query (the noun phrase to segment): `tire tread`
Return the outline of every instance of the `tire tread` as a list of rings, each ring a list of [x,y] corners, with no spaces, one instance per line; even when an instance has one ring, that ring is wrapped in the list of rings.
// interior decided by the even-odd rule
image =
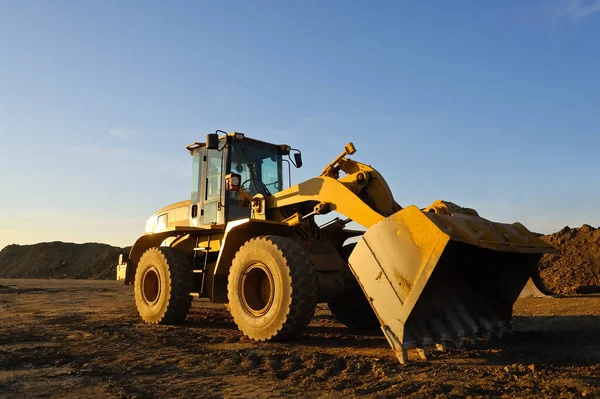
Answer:
[[[239,248],[235,256],[243,252],[248,245],[257,240],[269,242],[275,246],[285,260],[285,266],[291,278],[291,302],[284,324],[269,337],[259,338],[260,341],[277,341],[293,339],[299,335],[310,322],[314,314],[316,306],[318,292],[318,287],[312,264],[308,255],[302,246],[289,238],[275,235],[267,235],[252,238]],[[228,280],[228,293],[235,289],[232,279]],[[236,321],[236,323],[244,335],[249,338],[254,339],[247,334]]]
[[[153,251],[158,251],[165,260],[171,284],[171,290],[166,307],[166,310],[160,319],[155,321],[145,321],[150,324],[179,324],[186,318],[191,306],[193,297],[190,295],[191,285],[191,264],[189,257],[176,248],[168,247],[154,247],[145,251],[140,260],[141,261],[146,253]]]

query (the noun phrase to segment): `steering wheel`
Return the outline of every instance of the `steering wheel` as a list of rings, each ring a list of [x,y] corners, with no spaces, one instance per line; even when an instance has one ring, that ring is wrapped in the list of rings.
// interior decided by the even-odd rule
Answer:
[[[245,191],[249,191],[247,190],[251,187],[245,188],[244,187],[247,183],[251,183],[252,182],[252,178],[250,178],[246,180],[239,186]]]
[[[239,186],[245,191],[247,191],[251,188],[250,187],[246,188],[244,186],[248,183],[252,183],[252,178],[250,178],[246,180]],[[277,190],[280,190],[280,187],[279,182],[275,181],[275,182],[263,184],[267,187],[271,185]]]

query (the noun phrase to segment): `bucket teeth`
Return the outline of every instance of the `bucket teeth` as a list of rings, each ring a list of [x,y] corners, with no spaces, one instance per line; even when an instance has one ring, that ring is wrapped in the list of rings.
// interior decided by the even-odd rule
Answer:
[[[473,333],[466,333],[460,336],[454,332],[456,332],[455,326],[460,325],[458,318],[453,326],[448,319],[432,318],[425,321],[422,319],[414,321],[411,325],[407,327],[404,343],[401,350],[396,351],[396,355],[402,364],[405,364],[408,358],[406,349],[415,348],[419,357],[423,360],[428,360],[432,350],[444,351],[450,348],[462,349],[468,344],[475,345],[482,340],[488,341],[494,336],[501,337],[512,330],[512,324],[510,320],[500,320],[493,315],[488,318],[481,316],[477,318],[479,325],[472,320],[468,322],[463,315],[468,313],[464,312],[459,319],[465,323],[473,324],[475,328],[472,327],[459,329],[460,332],[471,330]],[[452,311],[444,314],[452,316]],[[463,312],[459,310],[454,314]]]
[[[482,330],[483,333],[492,331],[492,323],[485,318],[483,317],[479,317],[479,323],[482,328],[483,332]]]
[[[512,330],[512,326],[510,322],[506,321],[500,321],[498,324],[498,328],[496,332],[497,335],[499,339],[505,334],[509,334]]]
[[[413,331],[409,329],[405,332],[403,347],[408,348],[414,348],[417,346],[417,342]]]
[[[485,304],[469,303],[455,295],[447,292],[445,296],[441,291],[437,298],[421,304],[417,312],[418,316],[410,319],[406,325],[406,333],[403,348],[416,348],[419,356],[426,360],[431,350],[445,351],[448,347],[462,349],[467,345],[474,346],[483,341],[488,341],[496,337],[500,338],[512,330],[512,325],[510,321],[499,317],[499,313]],[[412,339],[409,346],[407,340]]]
[[[454,310],[450,305],[448,301],[444,300],[436,300],[436,306],[441,309],[444,314],[445,318],[454,331],[454,337],[461,337],[465,335],[465,331],[460,321],[458,316]]]
[[[502,329],[503,327],[503,322],[497,318],[493,318],[492,320],[492,324],[493,328],[498,329]]]
[[[401,364],[403,365],[407,363],[408,361],[408,352],[406,348],[402,348],[395,351],[396,356]]]
[[[464,348],[465,344],[475,345],[482,341],[488,341],[495,337],[500,338],[512,330],[511,320],[502,320],[495,311],[489,312],[489,306],[482,306],[488,312],[482,312],[480,307],[476,304],[465,305],[464,301],[457,296],[449,293],[445,295],[441,294],[430,302],[421,304],[419,311],[422,316],[414,318],[407,323],[405,339],[403,348],[417,348],[418,355],[423,359],[427,359],[430,350],[436,350],[445,351],[448,347],[460,349]],[[412,340],[409,347],[408,339]]]
[[[449,341],[451,339],[450,332],[443,322],[439,319],[431,319],[430,322],[433,331],[436,338],[436,341],[441,342]]]
[[[467,326],[470,330],[472,334],[476,334],[479,332],[479,328],[465,307],[459,299],[454,295],[450,295],[449,299],[451,303],[456,310],[462,320]]]
[[[422,360],[426,360],[428,359],[429,351],[427,348],[417,348],[417,351],[419,355]]]
[[[419,346],[424,346],[433,344],[434,340],[427,327],[423,320],[419,320],[414,327],[413,331],[416,333],[417,341],[421,341]]]

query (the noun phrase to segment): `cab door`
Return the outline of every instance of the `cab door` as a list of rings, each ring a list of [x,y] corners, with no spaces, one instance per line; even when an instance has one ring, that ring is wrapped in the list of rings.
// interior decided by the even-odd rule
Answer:
[[[224,213],[222,193],[224,188],[224,162],[226,158],[225,149],[220,151],[216,150],[206,150],[207,154],[205,158],[203,172],[204,170],[204,195],[202,198],[202,220],[201,225],[205,226],[213,224],[224,224]]]
[[[224,224],[224,211],[222,194],[224,189],[224,163],[226,159],[226,148],[220,151],[216,150],[207,150],[205,146],[194,152],[192,178],[191,197],[190,220],[190,226],[198,227],[216,224]]]
[[[222,196],[225,178],[224,165],[227,158],[226,147],[220,151],[216,150],[207,150],[205,146],[194,151],[194,159],[192,169],[191,205],[190,210],[190,226],[199,227],[225,223],[225,214],[223,204],[224,200]]]
[[[195,227],[201,226],[201,212],[200,208],[202,203],[201,199],[204,194],[202,188],[203,175],[202,174],[204,164],[203,159],[205,156],[205,148],[200,148],[193,151],[192,173],[191,186],[190,191],[191,195],[190,200],[191,204],[190,209],[190,214],[189,225]]]

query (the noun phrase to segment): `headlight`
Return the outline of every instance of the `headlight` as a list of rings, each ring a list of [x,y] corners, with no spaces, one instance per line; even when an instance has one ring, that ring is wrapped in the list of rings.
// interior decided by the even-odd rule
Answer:
[[[282,144],[278,146],[280,150],[283,155],[288,155],[290,153],[291,149],[292,148],[288,145]]]

